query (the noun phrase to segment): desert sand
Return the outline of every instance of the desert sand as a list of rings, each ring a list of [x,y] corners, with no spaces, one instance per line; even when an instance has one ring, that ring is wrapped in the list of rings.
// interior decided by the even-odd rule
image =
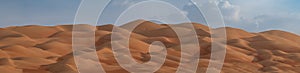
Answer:
[[[0,73],[78,73],[74,60],[72,49],[72,25],[45,26],[31,25],[29,26],[13,26],[0,29]],[[227,36],[226,51],[227,51],[226,56],[222,70],[222,73],[300,73],[300,36],[295,34],[279,30],[273,30],[255,33],[245,31],[237,28],[225,27],[221,27],[226,29]],[[149,61],[148,48],[153,41],[160,41],[164,43],[167,48],[167,57],[165,62],[163,65],[156,73],[175,73],[180,61],[180,48],[179,41],[174,31],[168,27],[168,24],[158,24],[148,21],[138,20],[119,26],[115,26],[110,24],[106,25],[98,26],[96,30],[90,30],[95,31],[96,49],[101,64],[107,73],[129,73],[121,67],[120,67],[115,59],[110,45],[112,28],[114,27],[123,31],[120,32],[129,32],[126,28],[136,25],[137,22],[143,22],[131,33],[129,48],[133,58],[139,63],[143,63]],[[212,29],[204,25],[196,23],[190,23],[193,24],[198,36],[198,40],[200,43],[200,59],[197,71],[197,73],[205,73],[210,60],[211,48],[211,39],[215,39],[210,36],[210,30],[218,30],[221,28]],[[80,24],[85,28],[93,28],[90,25]],[[186,25],[188,23],[183,23],[181,24],[177,24],[176,26]],[[96,61],[90,61],[94,63],[100,63]],[[180,28],[184,29],[187,27],[182,27]],[[121,33],[119,37],[123,37]],[[188,49],[187,47],[182,49]]]

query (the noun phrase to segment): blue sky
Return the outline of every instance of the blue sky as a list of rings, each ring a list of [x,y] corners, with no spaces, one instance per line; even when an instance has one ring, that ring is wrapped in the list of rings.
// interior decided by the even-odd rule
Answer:
[[[216,2],[218,4],[223,15],[227,26],[239,28],[254,32],[276,29],[288,31],[300,34],[300,31],[298,30],[300,19],[300,0],[220,0]],[[1,9],[0,18],[0,27],[3,27],[19,25],[30,25],[32,24],[47,25],[72,24],[78,7],[81,1],[79,0],[0,0],[0,11]],[[144,0],[113,0],[105,10],[103,14],[100,18],[99,24],[109,24],[114,23],[117,18],[125,9],[134,4]],[[182,11],[182,12],[186,14],[191,21],[195,22],[204,23],[202,17],[199,11],[195,10],[196,9],[192,2],[188,0],[162,0],[172,4]],[[200,4],[199,2],[195,4]]]

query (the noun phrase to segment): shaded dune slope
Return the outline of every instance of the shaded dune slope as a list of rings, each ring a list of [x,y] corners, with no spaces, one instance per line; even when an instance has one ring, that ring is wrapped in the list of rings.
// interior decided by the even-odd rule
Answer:
[[[149,49],[152,42],[157,41],[161,41],[167,49],[167,55],[164,65],[155,73],[175,73],[178,66],[179,66],[181,55],[181,50],[188,49],[190,48],[181,48],[180,41],[174,30],[169,26],[173,26],[177,29],[187,31],[191,31],[192,29],[185,26],[190,23],[185,23],[174,25],[162,24],[162,25],[143,20],[136,20],[121,26],[107,25],[98,26],[95,28],[89,25],[81,24],[80,25],[83,29],[72,32],[72,25],[47,26],[38,26],[34,25],[28,26],[19,26],[3,28],[0,29],[0,72],[3,73],[78,73],[74,60],[72,48],[72,33],[81,34],[77,37],[86,37],[86,31],[95,31],[95,49],[102,66],[107,73],[129,73],[119,65],[114,57],[111,47],[111,42],[118,44],[117,47],[124,47],[129,48],[133,59],[140,63],[144,63],[150,60]],[[274,30],[257,33],[251,33],[240,29],[228,27],[223,27],[226,29],[227,37],[227,43],[221,43],[218,45],[226,45],[226,56],[222,70],[222,73],[300,73],[300,36],[284,31]],[[210,54],[219,52],[215,51],[211,51],[211,39],[217,39],[221,37],[211,37],[210,34],[216,34],[210,32],[210,28],[204,25],[196,23],[192,23],[196,32],[199,43],[200,54],[199,64],[197,69],[197,73],[205,73],[209,62],[218,62],[210,59]],[[137,26],[130,35],[129,42],[129,46],[127,47],[126,43],[116,40],[111,40],[112,30],[113,28],[119,30],[113,33],[117,33],[117,38],[126,38],[125,33],[130,33],[128,29],[133,27],[131,26]],[[97,61],[86,59],[85,61],[95,64],[100,63]],[[184,38],[190,38],[191,34],[186,33]],[[220,31],[223,28],[216,28],[211,30]],[[191,43],[183,44],[184,45],[192,45]],[[162,50],[154,50],[158,52]],[[93,67],[92,65],[88,67]]]

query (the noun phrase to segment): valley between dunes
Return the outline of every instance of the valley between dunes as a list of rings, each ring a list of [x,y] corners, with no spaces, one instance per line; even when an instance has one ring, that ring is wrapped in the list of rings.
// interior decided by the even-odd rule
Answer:
[[[33,25],[27,26],[13,26],[4,28],[0,28],[0,73],[78,73],[74,60],[72,46],[72,25],[43,26]],[[226,29],[227,39],[226,48],[227,52],[222,70],[222,73],[300,73],[300,36],[288,32],[277,30],[273,30],[256,33],[249,32],[236,28],[222,27]],[[98,57],[104,69],[107,73],[127,73],[129,72],[119,66],[115,59],[110,45],[111,39],[111,32],[113,27],[122,30],[120,33],[125,32],[130,32],[125,29],[137,24],[137,22],[143,22],[131,33],[129,48],[133,58],[140,63],[147,62],[150,58],[148,54],[148,46],[154,41],[162,41],[167,48],[167,57],[165,62],[161,68],[155,73],[175,73],[179,64],[181,51],[179,45],[180,44],[175,32],[165,24],[157,24],[149,21],[137,20],[120,26],[115,26],[110,24],[99,26],[93,30],[93,26],[82,24],[78,25],[88,29],[81,31],[95,31],[95,44]],[[219,30],[217,29],[211,29],[204,25],[196,23],[191,23],[193,24],[197,34],[200,47],[200,54],[199,64],[197,69],[197,73],[205,73],[210,59],[210,54],[215,52],[211,51],[211,34],[210,30]],[[181,25],[185,25],[188,23],[184,23],[175,25],[185,30],[186,27],[180,27]],[[94,63],[98,63],[100,62],[88,60]],[[76,31],[76,33],[81,33],[80,31]],[[119,37],[123,37],[121,33]],[[182,49],[188,49],[187,47]]]

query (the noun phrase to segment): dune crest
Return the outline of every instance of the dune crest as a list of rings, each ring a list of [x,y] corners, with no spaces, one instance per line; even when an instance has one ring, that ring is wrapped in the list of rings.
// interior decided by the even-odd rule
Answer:
[[[190,48],[181,48],[181,46],[192,45],[194,44],[189,43],[181,45],[177,35],[169,26],[174,26],[179,29],[184,31],[188,31],[192,30],[184,25],[192,24],[198,36],[200,54],[199,64],[197,69],[197,73],[205,73],[212,53],[218,53],[218,51],[211,51],[211,39],[218,38],[209,36],[218,32],[222,28],[213,29],[201,24],[195,23],[183,23],[174,25],[164,24],[159,24],[144,20],[136,20],[120,26],[115,26],[111,24],[94,27],[90,25],[84,24],[75,25],[84,28],[82,29],[73,31],[73,25],[43,26],[38,26],[34,25],[28,26],[21,26],[2,28],[0,30],[0,72],[7,73],[78,73],[74,60],[72,48],[72,33],[82,34],[76,36],[82,38],[86,37],[86,32],[95,31],[95,41],[96,53],[97,53],[102,66],[107,73],[130,73],[119,65],[114,57],[111,47],[111,42],[117,44],[117,47],[122,47],[129,48],[133,59],[140,63],[145,63],[151,59],[149,49],[150,44],[155,41],[161,41],[167,49],[167,55],[165,63],[163,65],[156,73],[175,73],[180,61],[182,50]],[[222,73],[300,73],[300,36],[287,32],[278,30],[274,30],[257,33],[248,32],[241,29],[226,27],[221,27],[226,29],[227,37],[227,44],[221,43],[217,45],[227,45],[226,50],[226,58],[224,62],[224,66],[222,69]],[[130,33],[129,45],[130,46],[126,47],[127,44],[121,41],[116,40],[112,41],[111,39],[112,29],[118,29],[116,38],[126,38],[124,33],[129,33],[128,28],[132,28],[132,26],[138,26]],[[93,60],[83,60],[95,64],[100,63]],[[192,35],[185,33],[183,38],[188,38]],[[211,33],[209,30],[214,30],[217,32]],[[182,53],[185,55],[193,55],[188,53]],[[160,50],[156,50],[153,52],[162,51]],[[219,63],[213,60],[210,61]]]

